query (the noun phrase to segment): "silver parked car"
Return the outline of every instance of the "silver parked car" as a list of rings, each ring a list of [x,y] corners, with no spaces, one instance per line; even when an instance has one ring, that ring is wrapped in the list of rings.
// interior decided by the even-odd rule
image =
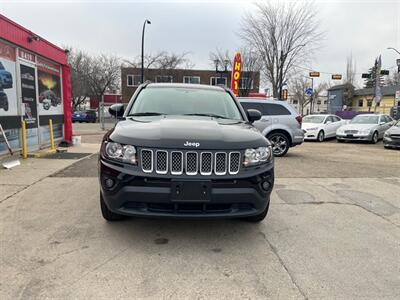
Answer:
[[[286,102],[282,101],[257,99],[258,98],[238,98],[241,104],[245,110],[250,109],[255,109],[260,111],[263,117],[258,121],[254,122],[254,126],[263,133],[263,135],[269,139],[272,144],[274,156],[283,156],[288,152],[289,148],[303,143],[304,139],[304,133],[301,128],[302,118],[293,107]]]
[[[388,129],[393,125],[394,121],[390,116],[382,114],[361,114],[356,116],[351,120],[349,124],[341,126],[336,133],[336,137],[338,142],[343,142],[347,140],[351,140],[368,141],[372,143],[377,143],[379,139],[382,139],[385,132]]]
[[[383,142],[385,148],[395,148],[400,149],[400,120],[398,120],[393,126],[386,131],[384,135]]]

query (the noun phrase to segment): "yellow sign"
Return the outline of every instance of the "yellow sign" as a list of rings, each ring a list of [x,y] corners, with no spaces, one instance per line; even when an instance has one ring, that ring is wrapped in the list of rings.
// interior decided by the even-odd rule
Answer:
[[[241,56],[239,52],[237,52],[234,58],[232,72],[231,85],[231,89],[233,93],[237,96],[238,96],[239,87],[241,72]]]

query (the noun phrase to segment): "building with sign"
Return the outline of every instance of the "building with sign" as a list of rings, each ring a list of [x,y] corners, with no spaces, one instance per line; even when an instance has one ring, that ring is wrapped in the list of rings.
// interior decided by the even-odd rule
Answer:
[[[13,149],[16,150],[21,148],[21,121],[25,120],[27,131],[27,143],[29,151],[36,150],[48,146],[50,142],[49,127],[49,119],[53,121],[54,138],[59,141],[63,139],[68,141],[72,140],[70,72],[67,62],[67,55],[64,50],[0,14],[0,122]],[[4,138],[0,135],[0,154],[4,153],[6,149]]]
[[[189,83],[195,84],[218,85],[229,87],[231,82],[231,71],[223,72],[226,74],[218,74],[213,70],[178,69],[165,70],[159,69],[147,69],[145,72],[145,79],[154,82]],[[125,67],[121,69],[121,80],[122,102],[127,103],[141,82],[141,69],[139,68]],[[242,72],[239,81],[239,96],[246,95],[249,93],[259,93],[260,76],[260,72]]]

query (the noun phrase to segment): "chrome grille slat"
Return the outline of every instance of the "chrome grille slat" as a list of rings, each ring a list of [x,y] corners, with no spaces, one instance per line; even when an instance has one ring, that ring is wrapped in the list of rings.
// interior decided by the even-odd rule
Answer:
[[[198,171],[198,154],[197,152],[189,151],[190,152],[186,152],[185,166],[186,166],[185,170],[187,175],[196,175]]]
[[[240,152],[230,152],[229,155],[229,174],[231,174],[233,175],[238,173],[240,168]]]
[[[172,175],[179,175],[183,174],[183,153],[179,151],[172,151],[171,154],[171,170],[170,170]]]
[[[141,162],[142,170],[146,173],[151,173],[153,170],[153,151],[149,149],[142,149],[141,152]]]
[[[227,166],[227,153],[225,152],[216,152],[215,154],[214,173],[217,175],[224,175],[226,174]]]
[[[203,175],[211,175],[213,170],[212,159],[213,156],[211,152],[201,152],[200,157],[200,174]]]
[[[213,174],[219,176],[230,174],[233,175],[240,173],[241,163],[241,152],[237,151],[219,151],[215,152],[207,151],[197,151],[193,150],[187,151],[156,149],[140,149],[140,156],[139,161],[143,172],[148,173],[153,173],[164,175],[168,174],[175,175],[196,175],[209,176]]]
[[[164,150],[157,150],[156,153],[156,162],[155,164],[156,168],[156,173],[161,174],[167,174],[168,170],[168,152]]]

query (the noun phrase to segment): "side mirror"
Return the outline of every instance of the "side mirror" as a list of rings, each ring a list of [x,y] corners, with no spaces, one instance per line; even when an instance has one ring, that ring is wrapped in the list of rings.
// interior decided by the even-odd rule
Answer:
[[[124,105],[122,104],[114,104],[109,107],[109,113],[114,117],[119,118],[123,116],[124,112]]]
[[[261,115],[262,116],[260,111],[255,109],[249,109],[246,111],[249,122],[253,123],[253,122],[261,119]]]
[[[381,125],[387,124],[386,123],[382,121],[383,122],[378,123]]]
[[[331,124],[333,122],[331,121],[327,121],[326,124]]]

